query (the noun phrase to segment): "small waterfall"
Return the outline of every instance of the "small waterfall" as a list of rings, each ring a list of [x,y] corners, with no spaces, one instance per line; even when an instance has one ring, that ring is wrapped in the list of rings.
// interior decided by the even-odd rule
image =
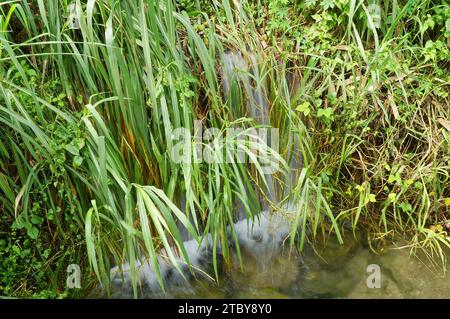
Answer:
[[[266,126],[270,126],[269,104],[265,90],[264,81],[261,79],[256,54],[248,53],[244,56],[241,52],[230,52],[223,52],[222,59],[222,71],[224,100],[230,104],[234,119],[245,116],[252,118],[257,123]],[[272,201],[276,201],[275,185],[271,174],[266,174],[264,177],[268,186],[267,193],[267,197]],[[243,87],[246,99],[245,103],[236,97],[239,88]],[[268,209],[266,202],[261,197],[260,204],[264,209]],[[271,136],[270,137],[270,130],[265,138],[270,147]],[[246,106],[245,110],[239,109],[242,104]]]
[[[233,52],[229,51],[223,53],[222,60],[222,70],[224,98],[230,104],[231,110],[233,110],[235,118],[246,115],[252,118],[259,124],[269,126],[271,125],[270,121],[269,106],[265,85],[265,81],[261,78],[257,55],[250,53],[246,53],[247,60],[241,52]],[[303,166],[302,158],[299,152],[299,136],[289,131],[288,144],[288,163],[290,169],[283,184],[275,183],[271,174],[264,175],[269,186],[268,193],[269,199],[274,202],[278,202],[283,198],[289,195],[295,186],[298,180],[299,174]],[[236,99],[236,92],[232,89],[242,87],[246,93],[247,101],[245,102],[247,114],[238,109],[239,105],[245,104]],[[284,205],[291,210],[295,206],[291,203]],[[290,78],[285,80],[293,82]],[[271,139],[269,135],[268,139],[268,143]],[[264,202],[260,203],[264,208]],[[280,194],[281,185],[283,190]],[[290,108],[288,112],[293,112]]]
[[[256,260],[261,264],[267,263],[273,258],[279,255],[281,250],[281,244],[288,235],[290,230],[290,224],[286,222],[284,216],[264,211],[254,220],[248,220],[244,219],[239,221],[234,224],[234,228],[238,237],[240,248]],[[161,276],[163,279],[167,288],[189,288],[189,279],[195,275],[196,278],[203,277],[211,279],[213,278],[207,274],[208,269],[212,269],[212,240],[209,234],[200,245],[194,240],[185,241],[184,245],[188,256],[192,271],[191,272],[184,259],[179,257],[177,261],[182,271],[183,275],[178,272],[173,265],[169,262],[164,250],[161,251],[157,259]],[[130,274],[130,266],[128,262],[119,267],[117,266],[111,269],[110,273],[113,290],[113,297],[120,298],[127,298],[132,297],[132,288]],[[151,264],[148,260],[140,261],[136,261],[136,270],[139,280],[139,286],[143,292],[144,296],[158,295],[162,292],[155,273]],[[228,226],[228,235],[231,240],[230,228]]]
[[[260,125],[270,126],[269,105],[264,82],[261,78],[258,63],[258,57],[254,54],[246,53],[247,60],[241,52],[229,52],[223,52],[222,61],[222,81],[224,98],[230,106],[231,116],[235,119],[246,116],[253,118]],[[295,203],[290,201],[283,205],[284,213],[271,211],[262,197],[260,200],[263,210],[252,220],[245,218],[244,210],[241,203],[237,208],[238,221],[233,225],[238,238],[240,249],[253,257],[261,264],[267,263],[273,258],[280,254],[284,241],[288,236],[291,230],[291,222],[293,215],[298,212]],[[199,244],[188,237],[187,232],[182,230],[184,243],[191,266],[192,273],[184,260],[181,256],[178,260],[185,278],[168,262],[163,249],[158,258],[160,273],[167,287],[180,287],[188,290],[189,283],[185,279],[191,277],[193,273],[208,277],[204,270],[212,263],[212,242],[210,234]],[[265,178],[268,185],[267,193],[271,202],[278,203],[283,196],[287,196],[295,186],[302,163],[301,157],[297,155],[298,147],[298,136],[289,133],[289,163],[291,170],[286,178],[282,193],[277,195],[275,190],[280,188],[270,174],[266,174]],[[111,269],[111,281],[116,292],[115,297],[130,297],[132,291],[129,273],[130,267],[128,263]],[[147,293],[151,291],[157,292],[161,290],[155,273],[149,261],[137,261],[136,271],[140,280],[140,286]],[[232,242],[230,227],[228,227],[229,242]],[[247,98],[243,104],[243,94]],[[183,198],[179,199],[184,202]]]

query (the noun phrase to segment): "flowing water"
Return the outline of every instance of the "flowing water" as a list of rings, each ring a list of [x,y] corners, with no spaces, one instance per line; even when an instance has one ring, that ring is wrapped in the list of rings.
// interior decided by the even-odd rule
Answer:
[[[364,240],[357,241],[349,236],[343,246],[332,240],[325,245],[315,244],[314,250],[308,245],[300,256],[296,254],[289,256],[288,250],[268,260],[260,260],[252,256],[250,252],[245,252],[243,270],[236,260],[229,266],[222,270],[219,284],[207,279],[192,279],[189,284],[168,290],[167,295],[159,294],[150,294],[145,297],[152,298],[275,298],[431,298],[450,298],[450,276],[444,274],[442,270],[427,268],[430,264],[428,260],[409,256],[410,249],[398,249],[393,245],[386,247],[383,253],[375,254],[364,244]],[[380,288],[368,288],[367,281],[372,272],[367,272],[367,267],[372,264],[380,266]]]

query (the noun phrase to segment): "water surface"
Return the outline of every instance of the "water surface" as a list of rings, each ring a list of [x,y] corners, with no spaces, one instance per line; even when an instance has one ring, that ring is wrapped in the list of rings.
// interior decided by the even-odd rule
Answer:
[[[255,258],[248,252],[243,254],[244,261],[242,271],[237,260],[227,267],[223,266],[219,284],[205,278],[194,280],[184,287],[176,287],[169,290],[166,297],[175,298],[450,298],[450,277],[444,273],[442,264],[440,269],[431,267],[432,263],[425,258],[410,257],[410,248],[398,249],[398,245],[390,244],[379,253],[373,252],[363,240],[355,240],[347,237],[343,246],[331,239],[326,245],[307,246],[301,255],[295,254],[290,255],[287,249],[280,255],[262,260]],[[372,274],[366,271],[369,264],[378,264],[381,272],[381,281],[380,288],[368,288],[366,279]],[[147,296],[151,298],[165,297],[160,294],[152,294]]]

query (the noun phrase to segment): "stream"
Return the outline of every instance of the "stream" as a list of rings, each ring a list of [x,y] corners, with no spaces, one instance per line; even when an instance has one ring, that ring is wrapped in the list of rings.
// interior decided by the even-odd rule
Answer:
[[[425,258],[410,257],[410,248],[398,249],[392,244],[385,248],[383,253],[376,254],[361,240],[348,236],[342,246],[336,240],[331,239],[325,244],[317,244],[306,246],[301,255],[295,254],[289,255],[289,251],[285,251],[267,262],[262,263],[247,252],[243,252],[243,267],[241,271],[237,258],[228,266],[224,267],[219,277],[219,284],[204,278],[190,280],[188,285],[169,289],[166,295],[159,293],[147,295],[143,298],[250,298],[254,299],[263,298],[419,298],[448,298],[450,294],[450,276],[444,274],[442,265],[433,269],[429,268],[430,262]],[[367,272],[367,267],[372,263],[380,266],[380,288],[369,288],[366,282],[372,272]]]

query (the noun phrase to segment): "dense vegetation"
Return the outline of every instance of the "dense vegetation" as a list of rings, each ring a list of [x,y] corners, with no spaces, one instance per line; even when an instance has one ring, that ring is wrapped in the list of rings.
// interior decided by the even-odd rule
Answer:
[[[201,120],[204,126],[224,129],[237,126],[250,127],[257,124],[235,112],[222,97],[220,62],[224,49],[257,55],[261,77],[257,80],[268,96],[272,126],[280,128],[280,154],[287,160],[293,146],[288,136],[298,135],[304,167],[291,197],[300,203],[299,210],[308,216],[297,235],[298,248],[321,233],[341,237],[344,230],[363,227],[378,246],[394,236],[407,236],[413,248],[419,248],[446,261],[442,250],[450,245],[450,101],[450,8],[448,0],[381,0],[373,3],[359,0],[280,0],[214,1],[76,0],[18,0],[1,2],[0,49],[0,295],[18,297],[81,297],[99,280],[108,283],[109,267],[144,252],[152,261],[163,246],[171,256],[175,246],[183,254],[180,221],[196,239],[210,232],[215,243],[226,241],[226,226],[232,224],[235,204],[241,202],[250,216],[260,211],[252,185],[260,185],[260,192],[264,192],[264,177],[258,169],[261,157],[252,165],[239,164],[175,163],[168,157],[173,145],[172,128],[183,127],[193,130],[194,120]],[[66,290],[67,265],[78,263],[83,271],[83,290]],[[244,109],[247,91],[238,84],[232,94]]]

